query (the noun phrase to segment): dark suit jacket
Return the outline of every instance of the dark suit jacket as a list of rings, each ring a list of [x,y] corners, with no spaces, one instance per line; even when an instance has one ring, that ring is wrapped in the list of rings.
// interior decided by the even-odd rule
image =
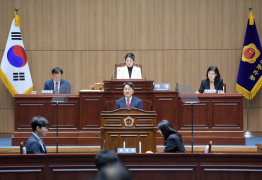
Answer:
[[[143,110],[143,107],[142,100],[136,97],[132,96],[131,105],[130,103],[130,108],[137,108]],[[125,97],[121,97],[123,98],[118,99],[115,104],[115,110],[118,109],[123,108],[127,108],[127,103],[126,105]]]
[[[166,146],[164,150],[165,151],[160,151],[157,153],[186,153],[186,151],[183,143],[182,141],[181,143],[179,138],[176,134],[173,134],[169,135],[169,136],[166,141]]]
[[[61,90],[62,84],[68,84],[68,86],[69,86],[69,82],[65,80],[61,79],[60,84],[60,90],[59,94],[71,94],[71,92],[70,87],[67,87],[62,89]],[[54,83],[53,79],[49,80],[45,82],[44,90],[54,90]]]
[[[43,144],[45,150],[45,152],[42,148],[39,142],[35,136],[35,135],[32,134],[27,141],[26,146],[26,153],[29,154],[36,154],[47,153],[47,151],[45,145]]]
[[[210,89],[210,83],[208,79],[204,79],[206,80],[202,80],[201,83],[199,90],[200,93],[203,93],[204,91],[204,89]],[[220,81],[215,81],[214,83],[216,91],[217,90],[223,90],[223,79],[218,80]]]

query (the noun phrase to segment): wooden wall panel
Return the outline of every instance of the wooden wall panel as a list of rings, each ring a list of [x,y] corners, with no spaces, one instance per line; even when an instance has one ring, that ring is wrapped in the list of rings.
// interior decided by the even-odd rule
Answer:
[[[171,89],[175,89],[175,83],[193,84],[192,85],[194,89],[198,89],[200,85],[201,80],[206,78],[206,69],[211,65],[217,65],[220,70],[221,76],[227,85],[227,92],[232,93],[236,92],[235,88],[235,84],[237,76],[239,60],[239,50],[233,52],[229,50],[219,51],[214,50],[210,51],[200,50],[201,51],[189,50],[171,50],[167,51],[132,51],[135,55],[138,63],[143,64],[143,70],[148,80],[153,80],[157,83],[163,82],[161,83],[171,82]],[[58,66],[64,70],[63,78],[68,80],[71,83],[76,83],[77,85],[74,93],[77,93],[81,89],[85,89],[89,88],[89,85],[106,80],[110,80],[114,70],[114,64],[118,63],[128,51],[48,51],[44,51],[40,52],[36,51],[27,51],[27,55],[32,76],[35,90],[40,91],[44,86],[44,82],[52,78],[51,71],[53,67]],[[43,59],[45,65],[40,66],[41,59]],[[218,59],[218,55],[222,57],[222,59]],[[194,61],[199,58],[199,61]]]
[[[5,109],[1,108],[0,111],[0,118],[1,116],[0,121],[1,125],[0,128],[0,133],[10,133],[14,132],[14,109]]]
[[[4,49],[12,18],[14,7],[20,7],[19,14],[22,21],[21,29],[25,45],[27,50],[127,50],[168,49],[238,49],[242,47],[245,31],[248,13],[248,7],[253,6],[257,25],[262,23],[259,10],[262,4],[259,0],[233,0],[229,1],[225,0],[214,1],[202,0],[195,1],[191,0],[131,0],[80,0],[76,1],[72,0],[52,0],[40,1],[34,0],[23,2],[16,0],[2,0],[0,9],[1,15],[0,20],[3,26],[0,37],[0,49]],[[262,30],[258,28],[260,34]]]
[[[2,81],[0,80],[1,81],[0,84],[0,98],[1,96],[0,105],[0,109],[14,109],[14,100],[11,94],[10,94],[8,90],[4,85]]]
[[[250,108],[249,113],[249,131],[262,131],[262,122],[261,118],[262,116],[262,108],[260,107],[258,108]],[[243,109],[244,115],[243,113],[244,124],[243,128],[246,129],[247,129],[247,109],[245,108]]]
[[[239,64],[249,11],[247,7],[252,6],[259,35],[262,36],[262,0],[219,0],[215,1],[203,0],[131,0],[47,0],[43,1],[33,0],[24,1],[14,0],[0,0],[0,58],[3,54],[15,7],[19,8],[18,14],[21,19],[21,30],[27,56],[35,90],[39,93],[43,87],[46,80],[51,79],[51,69],[56,66],[60,66],[64,71],[63,78],[77,85],[73,93],[77,93],[81,89],[88,89],[90,85],[110,79],[114,69],[114,64],[119,63],[126,53],[133,52],[138,63],[143,65],[143,69],[148,80],[153,80],[157,83],[171,83],[171,90],[175,89],[175,83],[192,84],[194,90],[198,89],[201,80],[205,78],[206,70],[210,65],[217,65],[222,77],[227,85],[227,93],[236,93],[235,86]],[[13,99],[1,81],[0,86],[0,110],[5,112],[8,118],[13,117],[10,110],[14,108]],[[250,101],[250,113],[255,111],[262,110],[262,93],[260,90],[254,100]],[[262,131],[262,127],[257,124],[262,124],[262,115],[252,116],[257,120],[250,122],[249,130]],[[13,131],[9,126],[3,130]],[[13,118],[7,120],[13,121]]]

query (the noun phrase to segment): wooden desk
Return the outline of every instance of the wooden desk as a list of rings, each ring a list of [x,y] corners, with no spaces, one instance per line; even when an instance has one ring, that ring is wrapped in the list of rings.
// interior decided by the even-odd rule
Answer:
[[[130,79],[114,79],[111,81],[104,81],[104,90],[107,91],[118,91],[123,92],[123,87],[122,87],[124,82],[130,82]],[[132,79],[132,83],[134,84],[135,88],[135,92],[142,91],[153,91],[154,89],[153,82],[155,81],[146,81],[143,79]]]
[[[245,144],[243,128],[243,94],[199,94],[200,103],[194,106],[194,144],[208,145],[209,141],[213,141],[213,145],[241,145]],[[100,128],[101,124],[100,119],[101,112],[104,111],[106,101],[114,101],[124,96],[121,91],[110,91],[96,92],[81,92],[75,95],[70,95],[68,102],[64,104],[59,104],[59,145],[100,145],[100,138],[95,137],[95,134],[100,135]],[[20,142],[27,140],[32,132],[30,124],[32,117],[39,115],[47,118],[50,123],[49,130],[44,140],[46,145],[55,145],[56,127],[56,104],[50,103],[53,95],[27,94],[16,94],[14,98],[15,100],[15,124],[14,137],[12,140],[12,145],[19,146]],[[191,144],[191,106],[183,104],[176,91],[135,91],[134,96],[146,100],[152,101],[153,105],[153,111],[157,113],[156,124],[163,119],[169,120],[177,129],[182,135],[184,140],[184,144]],[[156,145],[161,145],[164,143],[161,135],[157,133]],[[143,104],[144,110],[150,111],[151,104],[144,101]],[[108,103],[107,110],[110,111],[114,110],[115,102]]]
[[[199,99],[200,103],[193,106],[194,130],[194,141],[203,144],[209,144],[209,141],[213,141],[213,145],[218,145],[221,143],[228,145],[238,144],[243,146],[245,143],[243,128],[243,94],[237,93],[233,94],[199,94],[197,95]],[[182,100],[178,96],[178,120],[175,124],[178,130],[183,136],[185,144],[190,144],[191,140],[191,124],[192,108],[190,104],[183,104]]]
[[[146,180],[173,179],[172,176],[176,179],[197,180],[229,180],[233,179],[242,180],[257,180],[261,178],[262,170],[262,154],[215,154],[211,153],[205,154],[182,154],[178,153],[168,154],[155,154],[119,154],[120,161],[128,168],[132,175],[132,179],[141,180]],[[95,179],[97,172],[97,170],[94,164],[94,158],[96,154],[45,154],[40,155],[0,155],[0,180],[17,180],[61,180],[81,180],[85,178]]]

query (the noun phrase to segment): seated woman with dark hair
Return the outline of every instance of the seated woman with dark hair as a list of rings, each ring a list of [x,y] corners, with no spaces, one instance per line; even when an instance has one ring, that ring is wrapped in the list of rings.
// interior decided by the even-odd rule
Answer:
[[[130,53],[128,53],[125,57],[126,66],[122,67],[118,67],[117,70],[117,79],[142,79],[141,70],[141,68],[139,67],[134,66],[135,57],[134,54]]]
[[[206,79],[202,80],[201,83],[200,87],[198,91],[196,91],[196,94],[203,93],[204,91],[204,89],[210,89],[223,90],[223,79],[220,79],[220,74],[218,68],[215,66],[210,66],[207,71],[206,75]]]
[[[160,151],[157,153],[186,153],[186,151],[183,142],[182,137],[172,124],[169,121],[165,120],[161,120],[157,126],[157,127],[164,138],[165,143],[164,144],[165,148],[164,151]]]

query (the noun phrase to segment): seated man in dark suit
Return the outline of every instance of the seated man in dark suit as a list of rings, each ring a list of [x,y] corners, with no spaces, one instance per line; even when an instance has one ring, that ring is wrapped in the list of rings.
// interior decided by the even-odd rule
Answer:
[[[63,70],[61,68],[57,67],[55,67],[52,71],[52,77],[54,78],[45,82],[44,90],[53,90],[54,92],[54,94],[71,94],[71,92],[69,86],[69,82],[63,79],[61,79],[63,74]],[[65,88],[67,89],[69,90],[65,90]],[[62,89],[60,88],[61,86],[62,88]]]
[[[46,132],[48,131],[49,122],[45,118],[40,116],[35,116],[31,121],[31,125],[33,132],[32,134],[27,141],[26,148],[26,154],[36,154],[47,153],[47,152],[46,148],[42,139],[42,137],[46,136]]]
[[[135,94],[134,93],[134,84],[131,82],[125,82],[123,85],[123,94],[126,96],[117,100],[115,104],[115,111],[116,109],[125,108],[129,108],[127,109],[133,108],[137,108],[143,110],[143,107],[142,100],[131,95]]]

